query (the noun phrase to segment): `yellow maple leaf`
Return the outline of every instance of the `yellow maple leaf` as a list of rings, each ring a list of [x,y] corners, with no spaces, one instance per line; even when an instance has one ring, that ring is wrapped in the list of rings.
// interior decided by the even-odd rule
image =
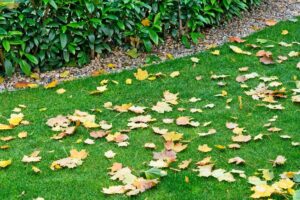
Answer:
[[[183,136],[183,134],[177,133],[173,131],[174,132],[169,132],[163,135],[164,139],[167,141],[179,141]]]
[[[76,158],[81,160],[86,158],[88,156],[88,152],[87,154],[86,150],[77,151],[76,149],[72,149],[70,152],[70,158]]]
[[[266,184],[259,184],[261,185],[257,185],[251,188],[252,191],[254,191],[254,194],[251,195],[251,197],[256,199],[264,197],[269,197],[275,192],[275,188]]]
[[[0,168],[5,168],[10,165],[11,165],[12,161],[13,160],[2,160],[4,161],[0,161]]]
[[[137,73],[134,73],[134,75],[138,81],[139,80],[142,81],[142,80],[146,80],[147,79],[149,75],[147,71],[145,70],[143,70],[139,68],[137,71]]]
[[[17,114],[11,114],[10,119],[8,119],[10,125],[15,126],[19,125],[23,119],[24,115],[21,113]]]
[[[281,179],[281,180],[273,184],[283,189],[288,189],[292,188],[295,184],[294,182],[289,179]]]

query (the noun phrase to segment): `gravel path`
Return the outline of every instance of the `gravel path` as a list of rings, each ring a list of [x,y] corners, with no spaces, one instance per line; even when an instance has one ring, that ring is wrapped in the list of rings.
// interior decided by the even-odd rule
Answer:
[[[233,36],[240,37],[244,37],[266,26],[266,21],[271,19],[277,21],[289,19],[300,15],[300,0],[264,0],[262,4],[258,7],[243,13],[241,18],[234,17],[233,19],[219,26],[211,28],[208,28],[203,31],[205,35],[205,39],[196,46],[194,46],[190,49],[185,49],[182,45],[175,42],[170,39],[167,39],[165,44],[154,50],[154,54],[160,57],[162,61],[168,58],[167,54],[171,54],[176,58],[192,54],[206,49],[210,45],[219,45],[228,41],[228,37]],[[117,50],[104,57],[95,59],[88,65],[82,68],[64,68],[40,74],[39,80],[23,76],[17,74],[10,78],[5,80],[0,86],[0,92],[4,90],[15,90],[14,85],[18,82],[27,82],[31,83],[44,84],[48,83],[52,80],[67,81],[78,78],[96,75],[104,71],[109,72],[117,72],[125,69],[129,69],[134,67],[143,65],[148,54],[143,53],[138,58],[133,59],[126,55],[126,53],[121,50]],[[115,64],[113,68],[107,64]]]

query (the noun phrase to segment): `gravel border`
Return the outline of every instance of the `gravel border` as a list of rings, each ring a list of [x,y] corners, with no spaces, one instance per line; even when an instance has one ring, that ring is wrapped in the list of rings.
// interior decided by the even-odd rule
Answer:
[[[203,30],[205,35],[205,39],[197,45],[192,47],[191,49],[187,49],[183,46],[170,39],[166,40],[165,44],[155,49],[152,54],[160,57],[162,61],[167,59],[167,54],[172,54],[174,58],[177,58],[193,54],[197,52],[205,50],[208,46],[213,44],[220,45],[227,42],[229,36],[244,37],[254,32],[267,26],[264,20],[270,20],[270,19],[278,21],[289,19],[300,15],[300,0],[264,0],[261,5],[248,11],[242,13],[241,18],[235,17],[229,21],[227,21],[221,25]],[[18,82],[23,82],[36,83],[40,85],[46,84],[53,80],[64,81],[74,80],[75,79],[95,75],[97,72],[105,70],[107,72],[117,72],[143,65],[148,54],[142,52],[137,59],[133,59],[126,55],[126,52],[118,49],[102,58],[97,58],[88,65],[82,68],[63,68],[39,74],[40,78],[39,80],[17,74],[10,78],[7,78],[0,86],[0,92],[6,90],[15,90],[14,85]],[[66,77],[62,77],[62,73],[68,71],[69,75]],[[115,64],[115,68],[108,68],[109,63]]]

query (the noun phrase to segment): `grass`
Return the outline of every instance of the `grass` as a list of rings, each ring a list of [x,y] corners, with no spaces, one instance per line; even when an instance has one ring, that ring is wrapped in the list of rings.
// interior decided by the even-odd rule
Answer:
[[[87,139],[89,130],[81,128],[73,136],[65,138],[60,143],[49,138],[54,134],[46,124],[47,119],[61,114],[65,115],[73,113],[75,109],[86,111],[95,108],[103,109],[103,113],[96,113],[97,121],[106,120],[113,124],[113,131],[126,128],[128,118],[136,115],[132,113],[119,113],[102,108],[105,102],[110,101],[117,105],[130,102],[137,105],[150,107],[162,98],[163,91],[168,90],[174,93],[180,92],[180,104],[174,107],[172,113],[160,114],[148,110],[151,115],[159,120],[152,125],[184,133],[184,140],[194,139],[189,143],[188,149],[178,154],[178,161],[192,158],[193,162],[189,169],[181,172],[168,171],[168,175],[162,179],[158,186],[134,198],[141,199],[248,199],[251,194],[250,187],[246,179],[238,178],[234,183],[220,182],[213,178],[200,178],[193,170],[196,162],[209,155],[214,159],[217,168],[245,170],[248,176],[253,175],[257,169],[265,168],[274,170],[276,179],[281,172],[299,170],[299,147],[291,147],[291,141],[281,139],[277,133],[271,134],[262,126],[274,115],[278,115],[278,120],[275,125],[283,129],[281,134],[288,134],[292,137],[292,141],[300,141],[300,106],[291,102],[291,89],[295,88],[294,76],[299,76],[299,70],[295,67],[299,59],[294,57],[280,64],[268,66],[261,64],[255,56],[256,50],[248,50],[254,52],[253,56],[234,54],[226,44],[220,48],[221,56],[214,56],[208,51],[195,55],[201,61],[194,67],[189,57],[178,59],[145,68],[151,73],[161,72],[165,74],[169,74],[174,71],[180,71],[181,75],[176,78],[165,77],[152,81],[135,81],[133,74],[135,70],[89,78],[63,83],[53,90],[46,90],[42,88],[0,93],[0,122],[5,123],[14,108],[21,104],[28,106],[24,111],[25,119],[33,123],[27,126],[20,126],[10,131],[0,131],[0,136],[15,136],[22,131],[27,131],[30,135],[25,139],[18,139],[8,142],[11,148],[7,150],[0,150],[0,160],[13,159],[12,165],[5,169],[0,169],[0,199],[32,199],[40,196],[46,199],[127,199],[124,195],[107,196],[101,193],[101,188],[119,184],[110,180],[106,169],[111,166],[113,162],[120,162],[134,169],[136,174],[149,168],[146,164],[152,159],[152,151],[142,148],[145,142],[154,142],[158,147],[157,152],[163,148],[163,139],[157,135],[153,134],[151,129],[135,130],[130,133],[130,146],[121,149],[112,143],[107,143],[105,139],[97,140],[95,145],[76,144],[77,139]],[[256,72],[263,76],[278,76],[283,85],[288,90],[288,98],[284,100],[278,100],[287,108],[283,111],[276,111],[257,106],[260,102],[251,99],[234,79],[240,74],[237,69],[244,66],[250,66],[249,72]],[[269,39],[268,44],[275,44],[274,48],[267,49],[273,52],[275,58],[279,55],[287,55],[291,50],[300,51],[300,44],[289,47],[278,46],[278,42],[283,41],[289,43],[296,41],[300,42],[300,22],[292,22],[286,21],[256,33],[246,38],[247,43],[255,43],[257,38]],[[224,145],[230,144],[232,133],[225,126],[226,121],[236,121],[241,127],[245,127],[250,135],[254,136],[260,133],[270,134],[261,141],[256,142],[252,141],[246,144],[239,150],[229,150],[221,151],[215,148],[209,153],[202,153],[197,150],[198,145],[207,144],[212,147],[217,144]],[[71,170],[67,169],[52,171],[49,167],[53,161],[65,157],[71,148],[86,149],[90,155],[80,167]],[[217,134],[207,137],[198,137],[197,133],[209,130],[201,126],[196,128],[180,127],[161,123],[161,119],[168,117],[175,118],[184,115],[191,116],[201,123],[212,120],[212,127],[217,130]],[[42,170],[42,174],[34,174],[30,166],[21,162],[22,157],[31,153],[36,149],[41,149],[42,162],[35,164]],[[94,96],[87,94],[96,88],[102,79],[117,80],[119,85],[109,83],[109,90],[100,96]],[[195,107],[200,108],[209,103],[214,103],[217,107],[194,114],[187,111],[181,112],[177,111],[178,107],[190,108]],[[228,85],[223,88],[219,87],[216,82],[210,79],[211,73],[231,75],[226,81]],[[287,159],[285,166],[273,168],[269,160],[275,159],[277,155],[284,155]],[[246,160],[246,166],[237,166],[227,163],[228,158],[239,156]],[[114,159],[109,160],[104,157],[104,152],[112,150],[118,154]],[[189,103],[188,99],[194,96],[204,99],[194,104]],[[246,82],[250,87],[254,87],[260,82],[257,78]],[[227,90],[228,94],[227,98],[213,96],[223,90]],[[68,91],[62,95],[57,95],[55,89],[63,88]],[[228,98],[232,98],[231,109],[224,109]],[[239,109],[238,95],[243,97],[243,110]],[[127,78],[134,78],[133,85],[124,85]],[[194,80],[196,75],[202,75],[204,80],[198,81]],[[289,30],[289,35],[281,35],[281,30]],[[46,112],[40,112],[39,108],[47,108]],[[185,176],[189,177],[189,183],[185,182]],[[0,140],[0,146],[6,144]]]

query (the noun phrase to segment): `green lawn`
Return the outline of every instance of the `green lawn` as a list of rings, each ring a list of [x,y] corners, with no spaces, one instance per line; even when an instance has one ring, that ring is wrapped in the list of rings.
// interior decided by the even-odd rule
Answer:
[[[283,41],[287,43],[300,42],[300,17],[297,22],[281,22],[276,25],[249,36],[244,44],[230,43],[218,48],[221,52],[220,56],[211,55],[211,50],[192,56],[199,58],[199,63],[194,64],[189,57],[169,61],[145,68],[151,75],[160,72],[167,75],[153,80],[137,81],[134,76],[135,70],[127,71],[63,83],[52,89],[38,88],[0,94],[0,123],[6,123],[13,109],[20,104],[28,106],[21,111],[31,124],[18,126],[12,130],[0,131],[0,137],[15,135],[16,139],[8,142],[0,141],[0,146],[7,144],[11,147],[6,150],[0,150],[0,160],[12,159],[12,164],[6,168],[0,169],[0,199],[30,199],[41,197],[48,199],[127,199],[126,195],[103,195],[102,188],[120,184],[120,182],[110,180],[107,169],[116,161],[133,169],[135,175],[150,168],[148,164],[152,158],[152,151],[143,147],[146,142],[154,142],[157,147],[156,152],[163,151],[164,138],[152,132],[152,125],[173,130],[184,134],[184,140],[191,140],[186,150],[177,154],[177,161],[170,165],[175,169],[181,161],[192,158],[192,162],[188,169],[177,172],[167,168],[168,175],[162,178],[157,186],[132,198],[141,199],[237,199],[249,199],[252,193],[250,184],[245,179],[235,176],[236,181],[232,183],[220,182],[214,178],[198,177],[195,163],[208,156],[212,157],[216,168],[244,170],[247,176],[254,175],[257,169],[272,169],[275,175],[274,181],[279,180],[279,174],[288,171],[298,171],[300,163],[299,156],[299,147],[292,147],[291,142],[300,142],[300,105],[291,102],[292,90],[296,88],[294,80],[300,77],[300,70],[296,68],[300,57],[292,57],[280,64],[263,65],[255,55],[258,50],[245,47],[245,43],[258,44],[255,39],[260,38],[269,40],[261,48],[272,52],[275,61],[278,55],[287,56],[290,51],[300,51],[300,44],[295,44],[290,47],[279,46],[279,42]],[[90,130],[79,126],[75,134],[58,141],[50,138],[54,133],[46,124],[47,120],[60,114],[64,115],[73,114],[76,109],[95,114],[97,121],[106,120],[113,125],[112,132],[127,128],[128,119],[137,115],[131,112],[121,113],[103,108],[103,104],[110,101],[115,105],[127,103],[148,107],[145,112],[158,120],[149,124],[149,128],[132,130],[129,134],[130,145],[126,147],[119,147],[114,143],[109,143],[103,138],[95,141],[94,146],[75,142],[79,139],[88,139]],[[243,92],[255,87],[261,82],[258,77],[245,82],[250,88],[243,89],[235,79],[239,75],[256,71],[261,76],[278,76],[279,80],[287,91],[287,99],[277,99],[285,108],[285,110],[272,110],[258,105],[264,102],[254,100]],[[221,151],[213,145],[231,145],[233,132],[225,127],[226,122],[235,122],[246,129],[246,133],[254,137],[260,133],[266,134],[262,140],[245,143],[239,150],[228,149]],[[53,172],[49,167],[53,161],[69,156],[68,152],[74,148],[79,150],[86,149],[89,154],[82,165],[74,169],[62,169]],[[162,99],[163,92],[167,90],[179,94],[179,104],[174,106],[172,112],[160,114],[151,110],[152,106]],[[198,127],[186,127],[162,123],[163,118],[176,118],[180,116],[190,116],[201,123]],[[33,164],[43,171],[36,175],[32,170],[32,164],[26,164],[21,162],[24,155],[28,155],[37,149],[41,151],[42,161]],[[108,90],[99,95],[90,95],[89,92],[95,90],[100,81],[105,79],[118,81],[119,85],[108,82]],[[264,126],[273,115],[278,115],[278,119],[273,125],[282,129],[281,133],[271,133]],[[222,80],[228,84],[223,87],[218,86],[217,81],[210,78],[212,74],[224,74],[230,76]],[[271,161],[279,155],[284,155],[287,160],[283,166],[273,167]],[[227,164],[228,159],[239,155],[246,161],[245,165]],[[236,54],[228,46],[234,45],[251,52],[252,56]],[[211,128],[217,129],[217,134],[200,138],[197,133],[204,132]],[[214,149],[207,153],[198,152],[198,145],[207,144]],[[117,153],[114,159],[108,159],[103,155],[109,149]],[[16,137],[20,131],[28,131],[28,137],[23,139]],[[190,113],[189,108],[201,108],[203,113]],[[180,76],[172,78],[168,75],[174,71],[180,71]],[[192,97],[200,97],[201,101],[194,103],[187,101]],[[225,97],[216,97],[223,89],[229,94]],[[249,72],[239,72],[238,68],[249,66]],[[66,93],[59,95],[55,91],[60,88],[66,89]],[[224,109],[228,98],[232,98],[229,109]],[[212,103],[216,106],[211,109],[204,109],[203,106]],[[238,96],[242,96],[243,108],[239,108]],[[103,113],[93,113],[90,109],[100,108]],[[125,80],[129,78],[133,80],[132,85],[126,85]],[[282,139],[279,135],[290,135],[292,139]],[[281,35],[282,30],[289,30],[288,35]],[[203,127],[203,122],[213,122],[207,127]],[[204,79],[197,81],[195,77],[201,75]],[[186,111],[180,112],[176,108],[186,108]],[[189,177],[189,182],[185,183],[185,177]],[[272,48],[265,48],[269,45],[276,45]],[[48,108],[41,113],[40,108]],[[278,194],[274,198],[283,199]]]

